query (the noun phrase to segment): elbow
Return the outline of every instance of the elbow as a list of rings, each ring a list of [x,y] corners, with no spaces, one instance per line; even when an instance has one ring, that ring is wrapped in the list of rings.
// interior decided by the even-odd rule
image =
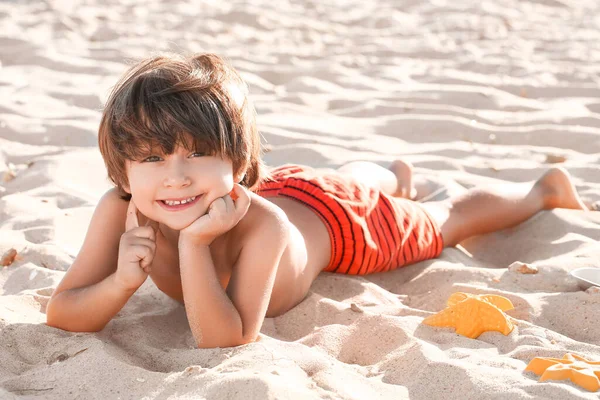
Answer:
[[[201,340],[196,340],[197,348],[202,349],[235,347],[239,346],[254,342],[258,339],[258,335],[252,335],[248,337],[222,338],[222,337],[215,341]]]
[[[51,297],[46,307],[46,325],[52,327],[60,329],[65,330],[62,325],[59,317],[55,311],[55,307],[52,306],[53,304],[54,297]]]
[[[56,311],[53,305],[55,299],[54,294],[50,299],[46,307],[46,325],[55,328],[66,330],[63,325],[64,325],[61,321],[60,315]]]
[[[87,327],[83,328],[83,327],[72,326],[63,322],[53,319],[47,317],[46,324],[47,326],[59,329],[70,332],[79,333],[93,333],[100,332],[104,327],[95,328],[97,327]]]
[[[99,332],[104,328],[103,326],[99,327],[92,327],[88,326],[84,327],[69,324],[68,322],[66,323],[55,318],[51,318],[46,315],[46,324],[50,327],[60,329],[64,331],[71,332],[94,333]]]
[[[97,327],[85,326],[87,327],[78,326],[75,324],[71,324],[67,321],[64,321],[47,315],[46,322],[47,326],[59,329],[70,332],[74,332],[91,333],[99,332],[105,327]]]
[[[66,316],[60,314],[52,305],[52,298],[48,304],[46,308],[46,324],[47,326],[71,332],[89,332],[89,333],[101,331],[105,326],[82,326]]]

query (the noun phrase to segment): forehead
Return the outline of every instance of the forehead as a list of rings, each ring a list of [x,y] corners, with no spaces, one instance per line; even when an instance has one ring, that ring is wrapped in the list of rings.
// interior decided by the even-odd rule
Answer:
[[[174,150],[179,147],[184,148],[190,150],[199,148],[202,144],[200,140],[194,138],[191,134],[187,133],[182,133],[172,137],[150,138],[145,141],[144,146],[147,150],[160,151],[158,150],[169,152]]]

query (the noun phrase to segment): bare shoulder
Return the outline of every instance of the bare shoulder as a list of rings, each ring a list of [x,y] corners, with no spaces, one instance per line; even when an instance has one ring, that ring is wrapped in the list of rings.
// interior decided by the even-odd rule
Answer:
[[[260,219],[264,221],[263,223],[278,223],[287,222],[288,218],[286,214],[280,207],[258,195],[251,193],[251,203],[249,211],[248,209],[248,214],[252,213],[249,217]],[[259,222],[258,220],[253,222]]]
[[[282,235],[290,228],[288,227],[289,221],[285,212],[274,204],[253,193],[250,193],[251,203],[247,213],[242,219],[239,224],[239,231],[243,239],[253,236],[256,236],[257,232],[261,231],[265,234],[269,233]]]
[[[124,210],[123,217],[126,217],[126,213],[129,203],[129,202],[123,199],[116,188],[111,188],[102,196],[99,202],[98,207],[102,206],[104,208],[109,208],[115,210],[120,210],[120,209]]]
[[[125,223],[129,202],[121,198],[120,194],[116,188],[112,188],[103,195],[99,201],[90,224],[90,229],[98,228],[109,229],[110,232],[118,232],[119,235],[125,232]],[[102,221],[93,221],[97,219]]]
[[[84,241],[78,254],[62,280],[53,293],[53,297],[65,290],[89,286],[103,280],[117,269],[118,251],[120,239],[125,230],[125,220],[128,202],[122,199],[116,189],[110,189],[100,199],[91,219]]]

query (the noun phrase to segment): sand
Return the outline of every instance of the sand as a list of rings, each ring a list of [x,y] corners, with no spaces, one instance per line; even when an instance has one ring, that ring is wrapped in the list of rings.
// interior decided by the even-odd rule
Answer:
[[[518,227],[472,239],[461,248],[446,249],[439,258],[383,274],[357,277],[322,273],[303,303],[283,316],[265,320],[258,342],[235,348],[196,350],[183,307],[158,290],[149,279],[101,333],[72,333],[45,326],[45,307],[51,294],[77,254],[96,203],[110,186],[96,143],[101,110],[110,89],[130,61],[160,51],[218,53],[230,60],[248,82],[259,114],[258,125],[270,149],[265,158],[269,166],[289,162],[332,168],[353,160],[369,160],[385,166],[398,157],[413,162],[418,180],[439,201],[478,184],[532,181],[557,162],[569,170],[582,197],[590,204],[600,202],[600,56],[599,7],[594,0],[404,1],[253,2],[179,1],[47,1],[41,2],[13,1],[0,3],[0,223],[0,255],[13,247],[19,253],[16,262],[0,269],[0,398],[95,399],[209,398],[214,399],[508,399],[598,399],[598,393],[588,392],[567,381],[538,382],[538,376],[523,370],[534,357],[561,357],[569,351],[600,362],[600,295],[582,291],[568,272],[578,267],[600,267],[600,213],[568,210],[543,211]],[[420,323],[425,317],[441,310],[450,294],[457,292],[501,294],[512,301],[516,309],[506,312],[518,324],[508,336],[490,331],[473,340],[446,328],[433,328]],[[522,274],[506,269],[516,260],[538,267],[538,274]]]

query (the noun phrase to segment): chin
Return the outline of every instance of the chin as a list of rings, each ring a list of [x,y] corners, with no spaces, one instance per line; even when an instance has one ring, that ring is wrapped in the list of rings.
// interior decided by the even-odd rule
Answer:
[[[183,222],[167,221],[163,221],[161,222],[169,228],[175,231],[180,231],[188,227],[191,223]]]
[[[171,229],[176,231],[180,231],[188,227],[196,221],[200,217],[194,216],[190,217],[178,216],[178,218],[162,218],[161,223]]]

